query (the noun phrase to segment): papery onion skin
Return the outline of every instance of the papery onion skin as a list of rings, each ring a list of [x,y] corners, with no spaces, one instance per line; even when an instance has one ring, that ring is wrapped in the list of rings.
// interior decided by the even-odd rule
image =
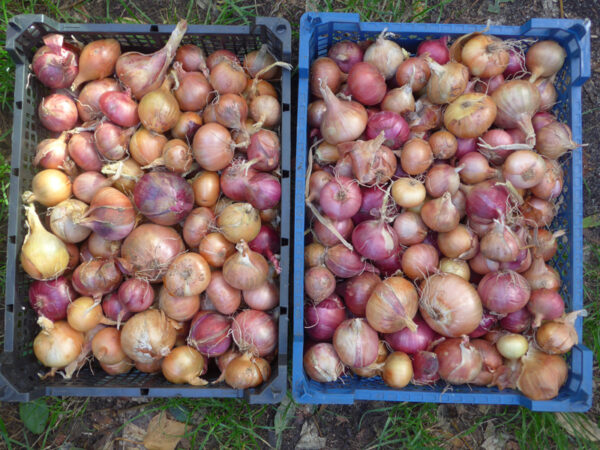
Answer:
[[[417,329],[416,324],[412,320],[417,312],[418,308],[418,297],[417,292],[413,285],[409,281],[404,278],[395,276],[385,279],[378,285],[374,289],[366,305],[366,317],[369,325],[377,331],[384,333],[393,333],[401,330],[406,327],[413,331]]]
[[[444,336],[451,337],[458,337],[472,332],[478,327],[482,317],[483,309],[480,298],[475,289],[469,282],[456,275],[448,273],[441,273],[433,275],[426,279],[421,287],[422,291],[419,303],[421,315],[432,329]],[[455,303],[457,296],[463,300],[459,303]]]
[[[385,334],[384,338],[387,343],[393,350],[413,354],[428,349],[430,345],[439,335],[431,329],[423,319],[418,315],[413,318],[413,320],[417,327],[417,331],[412,331],[407,327],[397,332]]]
[[[54,368],[62,368],[75,361],[83,349],[84,343],[84,334],[73,329],[69,325],[66,320],[60,320],[43,329],[38,333],[33,342],[33,350],[36,357],[44,366]]]
[[[161,366],[163,375],[169,382],[177,384],[189,384],[199,386],[207,384],[207,382],[198,377],[204,372],[205,361],[203,356],[196,350],[188,346],[181,346],[173,349],[162,361]]]
[[[506,314],[516,312],[525,306],[529,300],[531,292],[528,282],[522,275],[512,271],[507,271],[503,272],[493,272],[486,274],[479,283],[477,290],[483,305],[490,310],[500,314]]]
[[[305,328],[307,335],[316,341],[329,341],[332,339],[336,329],[346,318],[346,309],[343,303],[337,295],[334,294],[316,304],[308,302],[305,304],[304,317]]]
[[[249,351],[253,354],[264,357],[274,351],[277,346],[278,342],[277,324],[271,316],[264,312],[250,309],[243,311],[236,316],[232,323],[232,335],[235,342],[242,351]]]
[[[333,345],[341,361],[345,364],[351,367],[364,367],[368,366],[375,361],[378,355],[378,345],[379,339],[376,331],[370,327],[365,319],[348,319],[340,324],[336,330],[333,339]]]
[[[175,330],[163,312],[154,309],[150,309],[133,315],[124,325],[121,332],[121,345],[123,350],[128,357],[137,362],[144,363],[151,363],[167,355],[175,344],[176,336]]]
[[[457,338],[452,339],[448,339],[436,346],[435,351],[438,357],[439,363],[439,371],[441,378],[452,384],[460,384],[467,383],[475,379],[481,371],[483,364],[483,360],[480,352],[467,341],[466,342]]]
[[[461,95],[449,105],[444,113],[444,124],[446,128],[458,138],[476,138],[485,132],[492,124],[496,118],[497,114],[497,108],[492,98],[484,94],[476,93],[470,93]]]
[[[521,360],[522,368],[519,374],[516,384],[519,390],[529,398],[533,400],[549,400],[557,396],[560,388],[564,385],[568,377],[569,369],[566,362],[561,356],[555,355],[548,355],[536,349],[535,346],[529,346],[529,351]]]
[[[303,363],[304,369],[310,378],[318,382],[334,382],[341,376],[344,370],[343,364],[338,357],[332,344],[328,343],[318,343],[304,352]]]
[[[127,271],[131,274],[146,279],[152,283],[162,278],[172,260],[179,254],[185,251],[185,246],[179,234],[172,228],[154,224],[142,224],[133,230],[124,241],[121,248],[122,261],[121,264],[125,263]]]
[[[189,335],[187,340],[188,344],[203,354],[209,357],[218,356],[223,354],[230,348],[232,340],[231,335],[231,319],[218,313],[209,311],[199,311],[192,320]]]
[[[88,210],[85,218],[79,221],[78,223],[91,229],[105,239],[110,240],[119,240],[129,235],[135,226],[135,212],[132,204],[128,197],[111,187],[104,187],[95,194]]]
[[[256,387],[266,381],[270,376],[271,372],[271,368],[268,362],[264,358],[256,357],[246,353],[230,361],[225,370],[225,380],[228,385],[235,389],[246,389]]]
[[[87,44],[81,51],[79,61],[79,72],[72,85],[71,90],[76,91],[79,86],[86,81],[95,80],[107,77],[113,73],[117,60],[121,53],[120,43],[115,39],[103,39],[93,41]]]
[[[307,296],[317,303],[330,296],[335,291],[335,277],[325,266],[316,266],[308,269],[305,274],[304,281],[304,289]]]

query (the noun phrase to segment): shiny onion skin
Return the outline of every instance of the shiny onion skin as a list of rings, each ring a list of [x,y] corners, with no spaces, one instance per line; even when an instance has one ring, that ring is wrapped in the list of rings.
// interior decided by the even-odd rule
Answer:
[[[459,276],[448,273],[439,273],[431,276],[425,280],[421,286],[421,295],[419,304],[422,317],[433,330],[446,337],[458,337],[472,332],[478,327],[482,317],[483,309],[479,295],[471,284]],[[461,298],[460,303],[455,300]]]
[[[369,325],[365,319],[348,319],[340,324],[336,330],[333,339],[333,345],[341,361],[345,364],[351,367],[367,367],[377,359],[379,349],[377,332]]]
[[[366,305],[366,317],[369,324],[377,331],[384,333],[393,333],[401,330],[407,327],[412,331],[416,331],[417,327],[413,320],[418,308],[418,297],[417,292],[413,285],[407,279],[400,277],[391,277],[384,280],[378,285],[374,289]]]

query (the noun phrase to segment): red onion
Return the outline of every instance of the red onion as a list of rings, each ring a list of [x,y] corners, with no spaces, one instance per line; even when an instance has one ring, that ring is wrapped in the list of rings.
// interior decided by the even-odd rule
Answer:
[[[379,345],[379,339],[376,331],[370,327],[365,319],[348,319],[341,323],[336,330],[333,337],[333,345],[341,361],[348,366],[361,368],[368,366],[375,361],[378,355]]]
[[[230,348],[232,340],[230,331],[231,327],[231,319],[216,312],[208,311],[199,311],[191,321],[190,330],[187,341],[189,345],[193,347],[201,353],[209,357],[218,356],[223,354]]]
[[[99,99],[105,92],[112,91],[120,91],[120,84],[115,78],[104,78],[86,83],[80,92],[78,98],[77,107],[80,117],[84,122],[101,118],[102,114],[99,103]]]
[[[365,272],[351,278],[339,286],[339,293],[344,299],[346,306],[350,312],[359,317],[364,317],[366,313],[366,305],[374,289],[381,281],[379,276],[370,272]]]
[[[359,254],[346,248],[343,244],[339,244],[332,247],[327,250],[325,262],[328,269],[336,276],[342,278],[350,278],[362,273],[367,268],[367,264],[363,260]]]
[[[59,132],[70,130],[74,127],[78,119],[78,113],[77,108],[73,100],[65,95],[61,94],[52,94],[43,98],[38,108],[38,114],[41,124],[50,131]]]
[[[482,222],[488,222],[503,217],[506,212],[509,193],[505,187],[493,180],[480,183],[476,185],[467,192],[466,205],[466,211],[468,216]]]
[[[420,351],[427,350],[432,342],[440,336],[429,327],[425,321],[418,315],[413,318],[413,320],[417,327],[417,330],[413,332],[408,327],[394,333],[384,335],[385,340],[394,351],[401,351],[412,355]]]
[[[436,272],[439,261],[438,251],[432,245],[425,243],[421,243],[409,246],[404,253],[402,259],[402,266],[404,274],[411,279],[415,280],[422,279],[431,274]]]
[[[352,41],[345,40],[336,43],[331,46],[328,52],[328,56],[335,61],[342,72],[348,73],[355,64],[362,61],[364,53],[360,46]]]
[[[398,67],[396,74],[396,81],[399,86],[410,85],[414,93],[420,91],[426,86],[431,74],[429,67],[423,58],[415,57],[410,57],[402,62]]]
[[[143,175],[137,183],[133,192],[135,204],[140,213],[144,215],[153,222],[162,225],[173,225],[184,219],[192,209],[194,205],[194,199],[192,187],[185,179],[176,174],[168,172],[151,172]]]
[[[447,164],[435,164],[427,173],[425,180],[425,186],[428,194],[433,197],[441,197],[444,193],[449,192],[452,196],[458,191],[460,184],[460,177],[458,172],[464,170],[464,166],[462,169],[460,167],[456,168]],[[466,158],[470,155],[467,155],[463,158]]]
[[[498,321],[498,317],[496,315],[492,314],[488,311],[484,310],[481,320],[478,327],[473,332],[469,333],[469,337],[475,339],[473,338],[478,338],[484,336],[488,332],[495,326]]]
[[[280,239],[278,234],[270,225],[262,224],[259,233],[253,240],[248,243],[250,249],[261,254],[269,260],[279,274],[280,272],[279,261],[276,256],[280,250]]]
[[[543,320],[553,320],[561,317],[564,313],[565,307],[563,299],[558,292],[550,289],[536,289],[532,290],[530,299],[527,305],[527,309],[534,316],[533,327],[536,328],[540,326]]]
[[[120,301],[117,292],[113,292],[109,294],[104,296],[102,300],[102,309],[104,314],[107,318],[117,322],[119,324],[129,319],[133,314],[133,313],[126,308]]]
[[[247,154],[248,158],[252,163],[254,168],[261,171],[270,171],[274,170],[279,166],[280,154],[280,142],[276,133],[262,129],[252,135],[250,139],[250,143],[247,149]]]
[[[136,101],[132,99],[130,89],[125,92],[113,91],[106,92],[100,97],[99,102],[100,108],[103,114],[112,122],[120,126],[127,127],[131,127],[135,126],[140,122],[137,109],[138,109],[138,105]]]
[[[381,111],[370,116],[367,122],[366,134],[369,139],[375,139],[383,130],[385,138],[384,144],[392,149],[396,149],[400,148],[402,144],[408,140],[410,129],[408,124],[405,119],[396,112],[388,111]]]
[[[488,159],[492,163],[497,165],[502,164],[505,160],[514,150],[509,147],[514,144],[512,136],[504,130],[500,129],[492,129],[484,133],[480,138],[478,145],[478,151]]]
[[[273,281],[267,281],[256,289],[249,290],[245,290],[242,292],[245,303],[252,309],[264,311],[270,310],[279,305],[279,288]]]
[[[29,298],[31,306],[39,316],[43,316],[54,322],[55,321],[66,319],[67,308],[70,303],[77,298],[77,294],[73,288],[70,281],[63,276],[61,276],[53,280],[43,281],[36,280],[32,283],[29,289]]]
[[[305,307],[305,329],[308,335],[316,341],[330,341],[333,337],[334,333],[337,328],[346,318],[346,310],[344,304],[337,295],[333,294],[317,304],[307,303]]]
[[[387,89],[384,76],[378,70],[374,65],[368,62],[357,62],[348,73],[348,85],[353,98],[364,105],[377,105],[382,101],[386,93]]]
[[[342,176],[338,176],[325,185],[321,191],[320,196],[320,204],[325,214],[333,219],[340,220],[350,218],[356,214],[360,209],[362,201],[362,196],[359,185],[353,180]]]
[[[319,241],[325,246],[329,247],[337,244],[341,242],[335,234],[331,232],[329,228],[323,224],[320,220],[316,220],[313,225],[313,229]],[[336,229],[341,236],[345,239],[348,239],[354,228],[354,224],[352,219],[346,219],[342,220],[330,220],[329,225]]]
[[[500,320],[500,324],[504,329],[513,333],[523,333],[528,330],[530,326],[532,321],[532,317],[530,313],[526,308],[522,308],[522,309],[508,314]]]
[[[116,161],[124,158],[128,152],[129,141],[135,130],[135,128],[124,129],[110,122],[101,122],[96,128],[94,132],[94,137],[97,150],[101,155],[108,159]]]
[[[355,227],[352,233],[352,243],[356,251],[364,257],[373,260],[380,260],[388,258],[397,252],[399,244],[395,231],[392,227],[380,219],[363,221]]]
[[[477,150],[477,138],[457,138],[457,149],[455,155],[459,159],[469,152],[473,152]]]
[[[375,266],[379,269],[381,275],[388,277],[397,274],[402,268],[402,257],[404,252],[401,248],[397,253],[393,253],[390,257],[374,261]]]
[[[420,43],[417,49],[417,56],[428,55],[436,62],[441,65],[446,64],[450,59],[450,53],[447,44],[449,36],[444,36],[439,39],[435,40],[425,40]]]
[[[488,259],[479,251],[473,258],[469,260],[469,265],[472,271],[478,274],[483,275],[495,271],[499,270],[500,266],[498,262]]]
[[[85,132],[75,134],[70,137],[67,147],[70,156],[77,165],[79,167],[85,171],[93,171],[98,172],[102,169],[103,165],[94,143],[94,138],[92,133],[83,131]]]
[[[97,192],[94,196],[84,219],[78,221],[78,224],[88,227],[105,239],[115,241],[120,240],[127,236],[135,226],[135,212],[129,198],[112,187],[104,187]]]
[[[281,185],[279,179],[270,173],[260,172],[248,180],[247,187],[247,201],[255,208],[261,210],[271,209],[278,205],[281,198]]]
[[[503,74],[507,79],[507,77],[516,75],[518,73],[526,71],[525,64],[525,57],[523,53],[519,50],[515,49],[508,49],[509,58],[509,62]]]
[[[70,162],[71,166],[73,162],[68,160],[67,143],[68,134],[63,132],[58,138],[51,138],[42,140],[37,146],[36,153],[33,163],[37,166],[38,165],[45,169],[66,169]]]
[[[274,351],[277,346],[278,340],[277,325],[271,316],[264,312],[250,309],[243,311],[236,316],[232,323],[232,333],[234,341],[242,351],[248,351],[255,355],[261,356],[265,356]]]
[[[46,34],[43,39],[45,45],[38,49],[34,55],[32,61],[32,68],[35,74],[42,83],[47,87],[51,89],[66,89],[70,87],[78,73],[78,52],[76,48],[64,42],[64,36],[59,34]]]
[[[425,385],[434,384],[439,378],[439,364],[437,355],[433,352],[424,351],[420,351],[413,355],[413,383],[417,385]]]
[[[133,312],[141,312],[146,310],[154,303],[154,291],[148,281],[137,278],[131,278],[122,283],[119,287],[118,292],[118,298],[121,304],[124,305],[127,310]]]
[[[115,260],[98,259],[94,259],[88,262],[84,262],[77,267],[73,273],[72,280],[72,284],[76,291],[85,296],[93,297],[98,299],[103,295],[109,293],[118,287],[122,279],[122,275],[114,261]]]
[[[531,290],[527,281],[522,275],[512,271],[507,271],[503,272],[493,272],[486,274],[480,282],[477,289],[483,305],[491,311],[501,314],[506,314],[517,311],[524,307],[529,300]]]
[[[556,117],[552,114],[548,112],[544,111],[538,111],[532,118],[532,123],[534,130],[536,133],[542,128],[556,121]]]

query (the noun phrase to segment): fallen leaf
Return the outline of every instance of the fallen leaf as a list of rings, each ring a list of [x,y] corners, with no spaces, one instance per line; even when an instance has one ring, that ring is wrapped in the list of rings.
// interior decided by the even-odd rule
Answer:
[[[319,436],[317,427],[313,420],[307,420],[303,425],[301,431],[300,438],[296,445],[295,449],[306,449],[317,450],[325,448],[327,439]]]
[[[583,438],[593,442],[600,442],[600,428],[586,416],[582,414],[577,414],[573,413],[569,414],[565,413],[556,413],[555,416],[560,426],[570,435],[577,438]]]
[[[41,434],[45,429],[49,416],[50,410],[43,399],[37,399],[31,402],[21,403],[19,406],[19,413],[21,419],[28,430],[35,434]]]
[[[152,418],[148,426],[146,434],[143,440],[144,446],[149,450],[174,450],[185,433],[186,425],[180,422],[168,419],[165,412],[161,412]]]
[[[481,446],[484,450],[500,450],[505,448],[506,443],[508,439],[508,436],[501,432],[498,432],[492,422],[488,422],[488,423],[484,432],[484,437],[485,439]]]
[[[600,226],[600,214],[594,214],[583,218],[582,224],[584,229],[589,228],[593,228],[599,226]]]
[[[137,442],[141,445],[145,435],[145,430],[131,422],[127,422],[123,430],[122,437],[126,440],[132,442]]]
[[[350,422],[348,418],[344,416],[340,415],[337,415],[336,417],[336,421],[337,425],[346,424],[347,424]]]

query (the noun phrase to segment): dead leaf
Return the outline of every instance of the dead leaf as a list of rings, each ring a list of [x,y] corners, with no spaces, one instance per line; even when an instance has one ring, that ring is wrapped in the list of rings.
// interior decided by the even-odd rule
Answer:
[[[582,414],[570,413],[572,414],[564,413],[556,413],[555,416],[560,426],[570,435],[577,438],[583,438],[593,442],[600,442],[600,428],[586,416]]]
[[[300,438],[296,445],[295,449],[306,449],[317,450],[325,448],[326,444],[326,438],[319,436],[317,427],[313,420],[307,420],[303,425],[301,431]]]
[[[128,441],[137,442],[141,445],[143,440],[146,433],[144,429],[134,424],[135,423],[128,422],[125,426],[123,430],[122,437]]]
[[[501,432],[498,432],[492,422],[488,422],[488,423],[484,432],[484,437],[485,439],[481,446],[484,450],[501,450],[505,448],[505,445],[508,439],[507,435]]]
[[[174,450],[185,433],[186,424],[168,419],[165,412],[161,412],[152,418],[148,426],[146,434],[143,440],[144,446],[149,450]]]
[[[337,415],[336,417],[336,421],[337,425],[346,424],[347,424],[350,422],[348,418],[344,416],[340,415]]]

